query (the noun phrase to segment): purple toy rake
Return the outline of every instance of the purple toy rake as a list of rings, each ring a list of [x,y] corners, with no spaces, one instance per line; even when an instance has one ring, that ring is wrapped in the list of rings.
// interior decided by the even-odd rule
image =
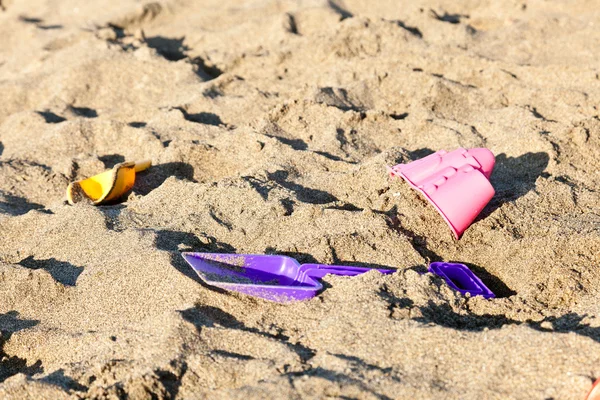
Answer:
[[[429,266],[429,271],[443,278],[449,286],[463,294],[470,293],[471,296],[481,295],[485,298],[495,298],[495,294],[464,264],[439,262],[432,262]]]

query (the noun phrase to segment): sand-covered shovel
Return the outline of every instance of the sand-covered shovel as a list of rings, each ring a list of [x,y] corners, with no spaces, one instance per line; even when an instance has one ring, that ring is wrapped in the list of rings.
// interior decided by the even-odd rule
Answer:
[[[70,183],[67,189],[67,199],[70,204],[74,204],[83,201],[91,201],[94,205],[98,205],[117,200],[131,190],[135,182],[136,173],[145,170],[151,166],[151,160],[145,160],[137,163],[133,162],[125,162],[115,165],[112,169],[86,179]]]
[[[200,253],[184,252],[182,256],[206,284],[230,291],[234,291],[280,303],[310,299],[318,294],[324,287],[318,280],[328,274],[347,276],[354,276],[373,270],[363,267],[325,265],[321,264],[306,264],[300,265],[297,260],[287,256],[271,255]],[[395,272],[394,270],[376,269],[379,273],[387,274]]]

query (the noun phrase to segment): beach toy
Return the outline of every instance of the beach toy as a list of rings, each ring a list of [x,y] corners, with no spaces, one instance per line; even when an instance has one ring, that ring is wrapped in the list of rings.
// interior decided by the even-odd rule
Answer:
[[[145,170],[151,166],[151,161],[147,160],[136,163],[132,162],[126,162],[115,165],[112,169],[86,179],[70,183],[67,189],[67,199],[70,204],[74,204],[86,200],[90,201],[96,205],[106,203],[118,199],[131,190],[135,182],[136,173]]]
[[[295,259],[285,256],[271,255],[202,253],[183,252],[182,256],[206,284],[230,291],[234,291],[280,303],[311,299],[324,287],[318,280],[328,274],[344,276],[354,276],[373,270],[368,268],[348,266],[337,266],[318,264],[306,264],[300,265]],[[392,270],[377,269],[380,273],[388,274],[396,271]]]
[[[600,378],[594,382],[590,391],[586,396],[586,400],[600,400]]]
[[[489,180],[496,160],[490,150],[483,148],[478,148],[467,150],[460,148],[451,152],[441,150],[423,158],[406,164],[399,164],[393,167],[388,167],[389,173],[403,178],[414,188],[423,194],[442,216],[451,228],[456,238],[459,239],[463,233],[471,224],[491,199],[495,192]]]
[[[480,295],[486,298],[495,298],[495,294],[464,264],[456,263],[432,262],[429,266],[429,271],[443,278],[449,286],[463,294],[470,293],[471,296],[476,296]]]

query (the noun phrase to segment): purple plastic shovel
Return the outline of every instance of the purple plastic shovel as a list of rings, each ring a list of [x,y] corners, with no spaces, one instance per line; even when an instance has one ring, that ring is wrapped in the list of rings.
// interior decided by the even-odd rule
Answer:
[[[337,266],[318,264],[300,264],[295,259],[286,256],[274,255],[203,253],[183,252],[182,256],[206,284],[228,290],[234,291],[280,303],[295,301],[306,300],[315,296],[324,288],[318,280],[328,274],[344,276],[354,276],[373,270],[369,268],[348,266]],[[395,272],[394,270],[377,269],[380,273],[387,274]]]

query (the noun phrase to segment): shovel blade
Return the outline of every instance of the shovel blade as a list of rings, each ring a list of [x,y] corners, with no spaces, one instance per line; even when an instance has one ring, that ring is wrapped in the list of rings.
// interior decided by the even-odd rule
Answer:
[[[203,281],[209,285],[277,302],[284,302],[304,300],[314,297],[322,287],[320,283],[308,277],[296,278],[299,274],[299,265],[296,260],[284,256],[210,253],[182,253],[183,257]]]

